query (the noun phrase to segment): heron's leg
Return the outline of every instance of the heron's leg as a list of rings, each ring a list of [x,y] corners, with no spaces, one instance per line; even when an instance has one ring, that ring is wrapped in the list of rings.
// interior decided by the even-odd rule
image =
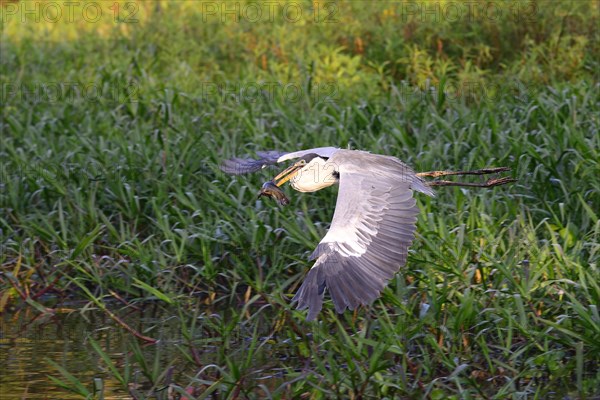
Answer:
[[[466,182],[458,182],[442,180],[433,181],[427,182],[427,186],[452,186],[475,187],[491,187],[498,186],[518,181],[512,178],[506,177],[502,177],[504,178],[490,179],[485,182],[478,183]]]
[[[430,181],[426,183],[430,186],[453,186],[476,187],[492,187],[511,183],[516,181],[516,179],[505,177],[502,178],[490,179],[485,182],[478,183],[464,182],[459,182],[440,180]],[[417,173],[416,175],[420,177],[431,177],[436,178],[444,176],[463,175],[483,175],[496,173],[510,171],[510,167],[499,167],[495,168],[486,168],[478,170],[468,171],[433,171]]]
[[[437,171],[421,172],[416,174],[417,176],[422,177],[431,177],[435,178],[444,176],[459,175],[482,175],[503,172],[510,171],[510,167],[498,167],[496,168],[486,168],[478,170],[470,171]]]

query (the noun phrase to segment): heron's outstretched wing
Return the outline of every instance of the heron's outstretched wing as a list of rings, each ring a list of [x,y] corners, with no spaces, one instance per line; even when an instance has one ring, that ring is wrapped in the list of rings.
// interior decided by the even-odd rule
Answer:
[[[315,153],[322,157],[329,158],[339,149],[334,147],[321,147],[294,152],[264,151],[257,151],[258,159],[244,158],[234,158],[223,161],[219,168],[226,173],[236,175],[256,172],[264,167],[292,159],[302,157],[308,154]]]
[[[316,154],[321,157],[328,158],[332,157],[332,156],[341,149],[334,147],[318,147],[320,148],[315,148],[303,150],[298,151],[284,154],[278,159],[278,162],[282,162],[288,160],[302,157],[309,154]]]
[[[242,158],[234,158],[223,161],[219,168],[226,173],[236,175],[256,172],[257,171],[267,166],[277,164],[279,158],[289,153],[286,152],[271,151],[257,151],[258,159]]]
[[[354,160],[350,163],[339,162],[339,189],[336,207],[330,229],[311,256],[316,261],[292,301],[297,301],[299,310],[308,308],[307,320],[313,320],[321,310],[325,287],[329,291],[337,312],[341,313],[347,308],[354,309],[359,305],[369,304],[378,297],[387,283],[407,260],[408,248],[414,238],[418,208],[412,194],[413,190],[421,190],[422,182],[410,169],[396,159],[389,158],[373,161],[373,155],[365,155],[361,165]],[[426,194],[434,194],[428,187]]]

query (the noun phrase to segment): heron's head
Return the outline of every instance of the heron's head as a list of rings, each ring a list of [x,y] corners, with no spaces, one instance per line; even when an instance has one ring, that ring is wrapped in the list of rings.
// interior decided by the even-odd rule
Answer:
[[[283,171],[274,178],[277,186],[280,186],[296,177],[300,174],[309,169],[313,164],[323,165],[327,160],[327,158],[319,156],[320,155],[314,153],[310,153],[302,157],[295,163]]]

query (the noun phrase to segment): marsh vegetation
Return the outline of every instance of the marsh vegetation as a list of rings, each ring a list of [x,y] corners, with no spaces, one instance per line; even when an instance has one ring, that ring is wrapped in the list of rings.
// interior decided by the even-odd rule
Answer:
[[[416,2],[431,13],[406,8],[408,3],[316,2],[275,3],[272,13],[251,14],[264,3],[176,2],[93,2],[99,14],[77,2],[70,22],[63,2],[15,2],[2,4],[1,74],[0,309],[4,323],[2,370],[14,368],[20,338],[28,338],[36,363],[17,366],[45,372],[34,390],[11,381],[11,374],[1,374],[3,396],[18,398],[54,388],[64,397],[111,398],[357,398],[502,399],[598,398],[600,383],[600,265],[600,162],[597,1]],[[290,193],[290,206],[255,198],[261,184],[277,172],[268,168],[262,176],[227,177],[217,169],[221,159],[265,149],[286,150],[330,145],[355,148],[396,156],[420,171],[510,166],[517,183],[493,189],[439,188],[437,198],[417,197],[422,211],[408,263],[371,306],[338,315],[327,302],[317,321],[309,323],[288,303],[311,264],[306,259],[328,228],[337,190],[308,194]],[[40,350],[49,344],[27,329],[77,325],[79,334],[51,337],[50,342],[75,343],[78,349],[52,355]],[[23,15],[25,4],[40,15],[37,21]],[[75,356],[85,358],[86,372],[72,362]],[[64,11],[58,18],[48,3]],[[478,6],[466,15],[467,4]]]

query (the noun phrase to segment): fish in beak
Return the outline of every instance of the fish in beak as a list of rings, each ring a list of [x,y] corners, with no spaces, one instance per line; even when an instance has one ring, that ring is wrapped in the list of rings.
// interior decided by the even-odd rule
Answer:
[[[288,205],[290,201],[285,195],[283,191],[277,186],[273,180],[271,181],[265,182],[262,186],[257,198],[264,196],[276,199],[281,205]]]
[[[290,201],[279,187],[296,176],[296,175],[306,164],[306,160],[300,160],[277,175],[274,179],[263,184],[257,198],[264,196],[276,199],[281,205],[288,205]]]

